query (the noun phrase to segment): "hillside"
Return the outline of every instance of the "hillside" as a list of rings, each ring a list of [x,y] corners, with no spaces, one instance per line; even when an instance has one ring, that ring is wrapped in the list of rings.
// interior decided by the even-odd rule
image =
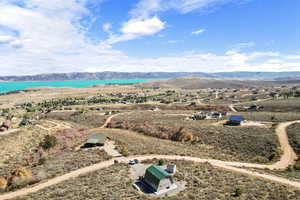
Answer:
[[[271,80],[299,80],[300,72],[222,72],[214,73],[192,72],[96,72],[92,73],[84,72],[75,72],[73,73],[64,73],[42,74],[35,75],[17,76],[1,76],[0,81],[56,81],[79,80],[93,80],[132,79],[156,79],[173,78],[187,76],[193,76],[209,78],[230,79],[248,79]]]
[[[190,77],[178,77],[180,78],[176,78],[167,80],[154,81],[138,84],[142,87],[147,88],[159,87],[160,88],[171,88],[192,89],[196,89],[217,88],[228,88],[237,89],[253,87],[265,87],[278,85],[285,84],[299,84],[300,81],[266,81],[248,80],[244,80],[222,79],[210,78]]]

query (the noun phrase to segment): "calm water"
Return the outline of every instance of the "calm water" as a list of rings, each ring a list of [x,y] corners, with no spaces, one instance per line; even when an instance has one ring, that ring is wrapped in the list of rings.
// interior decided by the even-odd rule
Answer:
[[[75,88],[86,87],[94,85],[113,84],[131,84],[144,82],[154,80],[159,80],[157,79],[145,79],[141,80],[98,80],[78,81],[47,81],[27,82],[0,82],[0,93],[4,93],[12,91],[21,90],[28,88],[35,87],[71,87]]]

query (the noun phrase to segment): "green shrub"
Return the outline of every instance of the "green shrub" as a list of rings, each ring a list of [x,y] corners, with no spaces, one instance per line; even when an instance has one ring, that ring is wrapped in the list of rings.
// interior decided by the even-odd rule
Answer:
[[[294,169],[298,171],[300,171],[300,161],[299,158],[294,166]]]
[[[240,197],[242,193],[242,190],[239,188],[235,188],[234,192],[232,194],[233,197]]]
[[[26,107],[26,111],[29,112],[36,112],[42,109],[39,107],[31,106],[33,107]]]
[[[122,146],[120,148],[120,153],[124,156],[129,156],[129,152],[127,148],[128,147]]]
[[[163,160],[159,160],[158,163],[159,166],[163,166],[165,163],[165,161]]]
[[[48,135],[47,134],[44,140],[40,145],[43,149],[49,149],[53,147],[57,144],[57,140],[56,137]]]
[[[47,162],[47,158],[45,157],[43,157],[38,160],[38,165],[42,165],[45,164],[46,160]]]

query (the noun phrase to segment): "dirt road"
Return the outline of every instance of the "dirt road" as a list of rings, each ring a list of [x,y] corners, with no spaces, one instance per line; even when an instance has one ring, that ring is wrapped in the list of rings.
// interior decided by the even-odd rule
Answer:
[[[296,121],[280,123],[276,129],[276,132],[283,154],[281,157],[280,161],[271,166],[275,169],[280,168],[278,169],[286,168],[290,165],[294,165],[298,157],[291,146],[290,146],[287,133],[287,127],[291,125],[296,123],[300,123],[300,120]]]

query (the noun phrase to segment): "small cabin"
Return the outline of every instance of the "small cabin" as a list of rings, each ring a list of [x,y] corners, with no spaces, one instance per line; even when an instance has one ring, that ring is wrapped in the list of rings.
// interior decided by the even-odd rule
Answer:
[[[101,136],[95,135],[91,137],[90,137],[84,145],[83,148],[88,148],[97,147],[104,146],[105,143],[107,139],[105,136]]]
[[[241,125],[244,120],[245,122],[245,118],[242,116],[231,116],[228,118],[227,125],[237,126]]]
[[[160,167],[158,166],[152,165],[146,169],[146,171],[145,175],[143,179],[146,184],[151,187],[155,194],[156,193],[162,193],[171,189],[173,189],[177,186],[174,183],[172,175]]]
[[[171,174],[174,175],[176,172],[176,165],[172,164],[171,165],[167,165],[167,167],[166,171]]]

